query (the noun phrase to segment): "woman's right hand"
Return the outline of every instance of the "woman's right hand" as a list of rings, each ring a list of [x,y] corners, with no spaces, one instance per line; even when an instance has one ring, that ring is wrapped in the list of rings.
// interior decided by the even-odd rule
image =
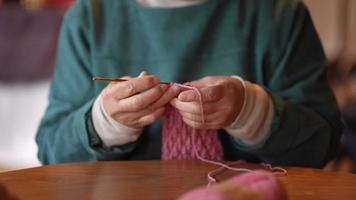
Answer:
[[[133,78],[127,77],[128,80],[123,82],[111,82],[102,92],[102,102],[106,113],[118,122],[126,126],[139,129],[154,122],[163,115],[165,109],[165,105],[170,102],[170,100],[177,96],[180,91],[179,87],[166,84],[160,84],[160,79],[156,76],[147,74],[146,72],[142,72],[138,77]]]

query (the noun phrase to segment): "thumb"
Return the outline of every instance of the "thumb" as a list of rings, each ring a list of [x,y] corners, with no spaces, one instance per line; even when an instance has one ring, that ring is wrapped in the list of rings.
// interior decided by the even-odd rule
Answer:
[[[148,72],[144,71],[143,71],[139,74],[138,78],[139,76],[139,78],[146,75],[149,75]]]
[[[189,82],[184,83],[184,85],[193,86],[191,87],[201,88],[207,86],[206,80],[205,82],[203,79],[198,79],[200,80],[197,80]]]
[[[203,88],[197,89],[194,90],[194,89],[181,92],[178,97],[179,100],[185,102],[200,101],[200,99],[204,102],[214,102],[220,100],[222,97],[222,91],[223,89],[221,85],[211,85],[213,86],[208,86]]]
[[[198,91],[191,89],[192,90],[188,90],[181,92],[178,96],[178,100],[184,102],[188,102],[199,101],[200,97],[200,95]]]

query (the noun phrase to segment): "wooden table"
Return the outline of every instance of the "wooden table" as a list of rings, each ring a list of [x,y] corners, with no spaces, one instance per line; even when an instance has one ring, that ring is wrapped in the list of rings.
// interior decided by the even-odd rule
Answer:
[[[120,162],[107,162],[72,164],[64,164],[41,167],[9,172],[0,173],[0,200],[45,199],[73,199],[77,200],[86,199],[117,199],[124,200],[128,199],[159,200],[169,200],[177,198],[178,196],[188,190],[207,183],[206,175],[208,171],[217,167],[198,161],[122,161]],[[288,176],[278,177],[286,186],[289,192],[290,200],[316,200],[320,199],[325,200],[356,200],[356,175],[352,174],[328,172],[316,169],[298,168],[288,168]],[[240,167],[259,168],[259,165],[245,164]],[[226,174],[219,178],[222,179],[232,174]]]

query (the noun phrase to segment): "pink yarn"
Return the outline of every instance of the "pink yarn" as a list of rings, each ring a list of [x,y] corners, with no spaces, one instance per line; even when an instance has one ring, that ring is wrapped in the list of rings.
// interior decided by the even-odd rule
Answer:
[[[216,191],[209,190],[205,188],[199,188],[190,191],[184,194],[176,200],[231,200],[230,198],[226,197],[223,193]]]
[[[244,163],[246,161],[240,160],[230,163],[214,162],[216,161],[207,160],[203,158],[198,158],[204,162],[213,164],[219,166],[221,166],[209,172],[207,176],[209,181],[207,186],[210,187],[212,184],[217,182],[215,178],[216,175],[223,173],[226,169],[229,170],[237,172],[253,172],[254,170],[243,168],[233,166]],[[262,165],[264,168],[269,170],[273,175],[281,175],[283,176],[287,174],[287,170],[283,168],[279,167],[273,167],[272,165],[264,163],[261,163],[261,167]]]
[[[232,178],[228,180],[229,184],[236,184],[236,187],[243,186],[247,188],[251,189],[259,193],[263,197],[267,200],[287,200],[288,198],[287,192],[285,188],[278,180],[278,179],[273,176],[273,174],[265,171],[260,170],[258,171],[254,171],[248,172]],[[217,191],[210,188],[197,188],[186,193],[177,199],[180,200],[201,200],[205,199],[210,200],[232,200],[234,199],[227,198],[223,191]]]
[[[242,174],[243,175],[233,177],[231,180],[236,183],[246,186],[257,191],[262,194],[262,196],[266,198],[266,200],[287,200],[288,198],[287,191],[283,185],[277,180],[272,173],[260,170],[256,170],[251,172]]]
[[[211,130],[195,129],[187,125],[183,120],[180,114],[176,109],[169,105],[166,109],[163,121],[162,142],[162,160],[187,160],[198,159],[200,156],[207,159],[214,160],[223,160],[223,149],[217,134],[216,130]],[[205,119],[202,101],[201,92],[197,88],[190,86],[176,83],[172,83],[177,86],[183,89],[193,90],[196,91],[199,96],[200,106],[203,124]]]
[[[223,149],[217,134],[216,130],[211,130],[195,129],[187,125],[183,120],[181,116],[177,110],[171,106],[167,106],[163,121],[162,142],[162,160],[189,160],[198,159],[200,156],[206,159],[213,160],[223,160]]]
[[[278,167],[273,167],[268,164],[261,164],[273,173],[269,173],[262,171],[254,171],[249,169],[234,167],[233,166],[241,163],[243,161],[238,161],[226,164],[218,161],[223,160],[223,149],[217,134],[217,130],[205,130],[195,129],[187,125],[183,120],[179,112],[171,106],[167,106],[163,120],[162,143],[162,160],[187,160],[198,159],[204,162],[216,165],[221,167],[209,172],[208,175],[209,184],[207,189],[200,189],[194,190],[182,196],[179,200],[197,200],[201,199],[214,200],[229,200],[224,194],[210,190],[209,189],[212,183],[216,183],[215,175],[221,173],[226,169],[239,172],[248,172],[244,174],[236,177],[231,180],[239,185],[244,185],[257,191],[268,200],[287,200],[287,193],[285,189],[272,174],[284,175],[288,173],[285,169]],[[200,105],[202,117],[202,121],[204,124],[204,114],[202,96],[198,89],[190,86],[174,83],[173,84],[185,89],[191,89],[196,91],[199,96]]]

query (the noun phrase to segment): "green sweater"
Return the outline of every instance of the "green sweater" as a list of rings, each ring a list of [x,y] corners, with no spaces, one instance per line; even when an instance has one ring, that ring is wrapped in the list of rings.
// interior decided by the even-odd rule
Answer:
[[[326,76],[326,60],[319,40],[307,10],[302,3],[285,3],[269,0],[210,0],[205,4],[179,8],[147,8],[140,5],[134,0],[79,0],[65,16],[60,34],[56,68],[50,91],[49,105],[40,125],[36,138],[39,148],[38,158],[45,164],[64,162],[107,160],[160,159],[161,149],[161,128],[160,121],[144,128],[144,132],[138,141],[126,145],[108,148],[103,147],[91,121],[91,109],[93,102],[107,83],[91,81],[92,76],[117,77],[126,75],[135,76],[141,71],[145,70],[160,77],[163,82],[186,82],[210,75],[238,75],[265,88],[272,98],[275,108],[275,115],[266,140],[256,146],[249,146],[227,134],[224,130],[219,130],[219,136],[224,147],[225,156],[227,160],[243,159],[252,162],[266,162],[274,164],[321,167],[338,153],[341,128],[340,116],[334,96],[327,83]]]

